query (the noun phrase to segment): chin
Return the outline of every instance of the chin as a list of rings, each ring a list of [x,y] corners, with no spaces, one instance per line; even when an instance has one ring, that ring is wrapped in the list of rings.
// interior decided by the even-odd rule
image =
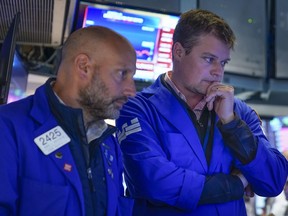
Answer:
[[[117,108],[117,110],[114,110],[108,113],[106,114],[108,114],[107,117],[109,119],[116,119],[120,116],[120,112]]]

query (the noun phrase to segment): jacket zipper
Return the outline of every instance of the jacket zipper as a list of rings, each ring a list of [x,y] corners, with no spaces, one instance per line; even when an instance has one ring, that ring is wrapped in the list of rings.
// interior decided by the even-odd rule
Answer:
[[[92,171],[91,167],[88,167],[87,172],[89,182],[90,188],[91,191],[94,192],[96,191],[93,181],[93,178]]]

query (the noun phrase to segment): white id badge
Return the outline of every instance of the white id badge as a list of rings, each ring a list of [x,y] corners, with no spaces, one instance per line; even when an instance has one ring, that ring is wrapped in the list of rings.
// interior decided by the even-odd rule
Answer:
[[[47,155],[61,147],[69,142],[70,142],[71,139],[70,138],[64,131],[60,126],[57,126],[48,131],[35,138],[34,141],[36,144],[45,155]]]

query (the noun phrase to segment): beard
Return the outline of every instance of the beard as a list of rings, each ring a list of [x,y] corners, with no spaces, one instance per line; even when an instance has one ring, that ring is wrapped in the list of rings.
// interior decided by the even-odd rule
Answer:
[[[106,119],[117,119],[120,114],[120,108],[114,103],[119,100],[123,100],[127,101],[127,98],[125,96],[113,98],[109,96],[110,94],[109,89],[97,74],[94,74],[91,82],[86,88],[79,90],[79,103],[83,109],[84,116],[88,122],[96,121]]]

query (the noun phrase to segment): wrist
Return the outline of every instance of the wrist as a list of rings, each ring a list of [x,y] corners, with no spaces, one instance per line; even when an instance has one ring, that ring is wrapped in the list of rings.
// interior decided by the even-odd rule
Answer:
[[[235,116],[233,112],[230,116],[224,118],[220,118],[220,120],[222,124],[226,124],[229,123],[235,119]]]
[[[242,173],[239,173],[235,175],[238,176],[240,179],[245,189],[247,187],[248,183],[247,179],[246,179]]]

